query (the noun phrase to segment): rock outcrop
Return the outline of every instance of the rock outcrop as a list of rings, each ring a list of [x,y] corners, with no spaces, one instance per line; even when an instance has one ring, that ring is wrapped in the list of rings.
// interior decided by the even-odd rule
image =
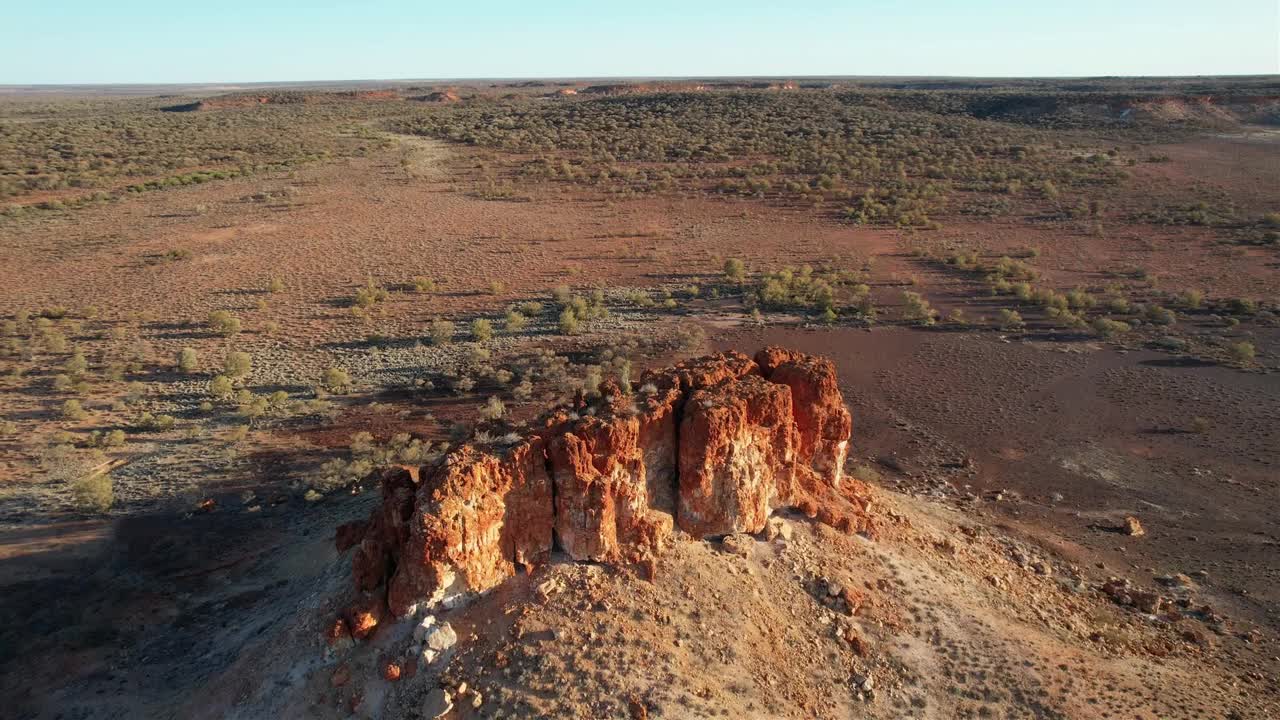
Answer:
[[[353,637],[368,636],[383,604],[395,616],[410,614],[418,604],[446,603],[492,588],[521,569],[532,570],[557,549],[576,560],[632,565],[653,573],[659,556],[677,529],[700,539],[764,531],[772,510],[792,507],[846,531],[870,531],[867,487],[842,473],[852,426],[832,364],[828,360],[769,347],[752,359],[739,353],[720,353],[642,375],[636,393],[626,394],[615,383],[604,383],[598,400],[553,412],[522,442],[498,452],[465,445],[423,468],[394,468],[381,474],[382,502],[368,520],[340,526],[335,538],[340,552],[354,546],[353,577],[361,598],[347,618]]]

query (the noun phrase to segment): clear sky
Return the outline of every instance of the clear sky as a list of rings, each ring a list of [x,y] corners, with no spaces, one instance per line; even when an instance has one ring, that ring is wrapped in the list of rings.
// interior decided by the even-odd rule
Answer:
[[[623,3],[606,0],[371,0],[364,2],[241,0],[27,0],[13,0],[0,9],[0,84],[218,82],[426,78],[775,75],[929,75],[1018,76],[1280,74],[1280,0],[786,0],[643,0]]]

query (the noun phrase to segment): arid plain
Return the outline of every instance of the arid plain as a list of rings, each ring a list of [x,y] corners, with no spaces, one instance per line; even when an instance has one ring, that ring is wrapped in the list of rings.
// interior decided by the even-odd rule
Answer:
[[[1279,380],[1280,80],[1240,79],[960,82],[845,80],[493,84],[83,93],[4,92],[0,102],[0,689],[16,717],[436,717],[501,717],[803,717],[1268,718],[1280,713]],[[383,467],[431,464],[463,444],[501,452],[557,406],[593,407],[611,386],[631,392],[644,371],[720,350],[753,353],[772,344],[831,359],[853,422],[844,473],[869,485],[877,532],[845,533],[803,513],[780,512],[767,533],[724,541],[681,536],[649,572],[553,557],[467,604],[441,611],[459,638],[436,665],[401,675],[409,625],[386,622],[368,640],[336,649],[324,640],[329,621],[351,600],[351,558],[334,547],[335,528],[375,509]]]

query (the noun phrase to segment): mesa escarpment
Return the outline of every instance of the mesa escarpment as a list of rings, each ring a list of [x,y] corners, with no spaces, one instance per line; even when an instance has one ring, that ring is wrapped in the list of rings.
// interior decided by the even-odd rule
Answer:
[[[595,401],[578,400],[544,418],[540,428],[502,451],[462,445],[429,467],[387,469],[381,477],[382,501],[367,520],[342,526],[336,535],[339,551],[354,547],[353,576],[361,597],[346,617],[347,630],[357,637],[367,635],[386,610],[397,616],[409,615],[421,604],[449,603],[488,590],[520,570],[533,570],[558,549],[575,560],[634,566],[647,575],[655,572],[657,558],[679,530],[698,539],[762,531],[773,510],[791,507],[847,532],[870,531],[868,491],[860,481],[842,475],[852,424],[829,360],[769,347],[752,358],[733,352],[704,357],[643,375],[632,394],[607,381]]]

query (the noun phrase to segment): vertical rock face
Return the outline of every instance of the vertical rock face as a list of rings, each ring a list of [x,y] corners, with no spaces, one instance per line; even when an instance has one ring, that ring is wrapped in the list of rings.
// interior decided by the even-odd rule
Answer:
[[[420,602],[432,603],[490,589],[518,571],[539,565],[557,548],[577,560],[642,565],[651,569],[676,527],[698,538],[762,531],[773,508],[794,507],[848,531],[868,529],[868,488],[855,480],[841,481],[851,424],[831,362],[778,348],[767,348],[752,359],[740,353],[721,353],[642,375],[635,395],[625,395],[613,383],[602,386],[602,399],[583,416],[561,410],[521,443],[499,454],[464,445],[428,467],[391,469],[382,475],[382,502],[367,521],[340,526],[336,538],[340,551],[355,545],[353,576],[365,604],[384,596],[391,613],[404,615]]]
[[[542,439],[535,436],[501,458],[465,445],[426,473],[416,495],[416,507],[408,524],[408,532],[388,587],[388,604],[398,616],[420,600],[432,603],[463,594],[488,590],[514,573],[517,564],[528,567],[541,562],[552,549],[551,524],[553,515],[551,487],[543,457]]]
[[[828,359],[794,352],[783,348],[769,347],[757,353],[756,361],[765,377],[772,382],[788,386],[791,390],[794,419],[797,436],[797,461],[811,468],[826,482],[835,488],[840,485],[852,430],[851,416],[843,400],[834,366]]]
[[[791,394],[786,386],[773,384],[758,376],[746,376],[693,392],[688,399],[680,429],[678,522],[681,529],[697,537],[718,536],[741,532],[756,533],[764,528],[778,485],[790,487],[794,453]]]

